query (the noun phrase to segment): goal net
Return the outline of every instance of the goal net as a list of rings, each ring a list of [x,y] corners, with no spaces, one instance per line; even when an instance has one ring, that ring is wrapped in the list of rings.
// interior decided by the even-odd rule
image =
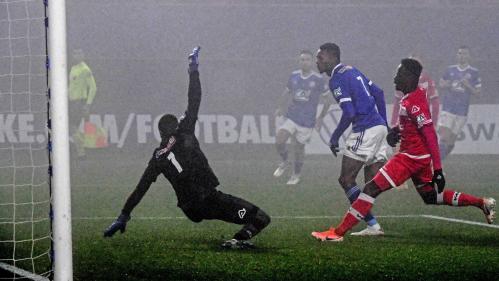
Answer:
[[[51,274],[51,212],[49,162],[47,124],[48,117],[46,41],[45,16],[45,6],[43,0],[0,0],[0,280],[46,280]]]

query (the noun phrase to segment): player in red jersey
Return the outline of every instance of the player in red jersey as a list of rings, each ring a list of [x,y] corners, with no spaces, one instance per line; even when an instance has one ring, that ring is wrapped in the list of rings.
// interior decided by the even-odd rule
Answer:
[[[396,89],[404,93],[400,106],[399,126],[395,128],[388,134],[387,139],[390,145],[396,144],[401,139],[400,151],[383,166],[372,180],[366,184],[363,191],[352,205],[339,226],[323,232],[313,232],[312,236],[322,241],[342,241],[345,233],[354,227],[371,209],[377,196],[383,192],[401,184],[411,178],[418,192],[426,204],[457,206],[474,206],[482,210],[488,223],[492,223],[495,217],[495,200],[491,198],[480,198],[448,189],[444,190],[445,180],[442,170],[437,141],[437,136],[431,119],[424,89],[418,88],[418,82],[422,69],[421,63],[413,59],[407,58],[402,60],[394,80]]]

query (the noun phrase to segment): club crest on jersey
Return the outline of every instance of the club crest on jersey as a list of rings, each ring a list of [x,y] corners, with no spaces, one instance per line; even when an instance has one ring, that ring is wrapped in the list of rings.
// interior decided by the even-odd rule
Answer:
[[[243,219],[246,213],[246,209],[244,208],[240,210],[238,210],[238,215],[240,219]]]
[[[342,88],[338,87],[337,88],[333,90],[333,95],[335,98],[339,98],[340,95],[341,97],[342,93],[341,89]]]
[[[155,157],[158,158],[162,155],[169,151],[172,147],[175,144],[176,140],[174,136],[171,136],[168,142],[166,147],[161,149],[156,152]]]
[[[314,88],[316,86],[316,82],[314,81],[310,81],[308,86],[310,87],[308,88]]]
[[[420,108],[417,106],[413,106],[411,110],[412,115],[413,114],[416,113],[420,111]]]

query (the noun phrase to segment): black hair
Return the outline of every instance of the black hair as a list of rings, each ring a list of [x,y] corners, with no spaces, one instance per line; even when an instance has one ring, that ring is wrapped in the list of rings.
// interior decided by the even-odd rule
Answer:
[[[337,58],[338,62],[342,61],[341,60],[341,54],[339,46],[337,44],[328,42],[329,43],[325,43],[320,46],[320,50],[326,51],[327,53],[331,54]]]
[[[421,64],[416,60],[411,58],[405,58],[401,60],[401,65],[412,74],[417,78],[419,79],[420,76],[423,68]]]
[[[160,119],[158,123],[158,128],[162,139],[163,139],[173,134],[177,128],[179,122],[178,121],[176,116],[171,114],[164,114]]]

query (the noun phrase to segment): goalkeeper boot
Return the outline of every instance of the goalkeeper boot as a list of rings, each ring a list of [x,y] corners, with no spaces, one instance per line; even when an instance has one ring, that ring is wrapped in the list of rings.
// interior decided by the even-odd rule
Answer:
[[[384,231],[382,229],[379,224],[377,224],[372,226],[368,226],[363,230],[358,232],[354,232],[349,235],[356,236],[380,236],[384,235]]]
[[[496,216],[496,213],[494,209],[496,204],[496,200],[493,198],[483,198],[483,201],[482,210],[485,215],[486,219],[488,224],[492,224]]]
[[[281,162],[276,170],[274,171],[273,176],[277,178],[277,177],[281,177],[285,171],[290,165],[288,161],[283,161],[285,162]]]
[[[225,241],[221,244],[221,246],[222,248],[227,249],[254,249],[255,247],[253,243],[247,240],[243,240],[232,239]]]

